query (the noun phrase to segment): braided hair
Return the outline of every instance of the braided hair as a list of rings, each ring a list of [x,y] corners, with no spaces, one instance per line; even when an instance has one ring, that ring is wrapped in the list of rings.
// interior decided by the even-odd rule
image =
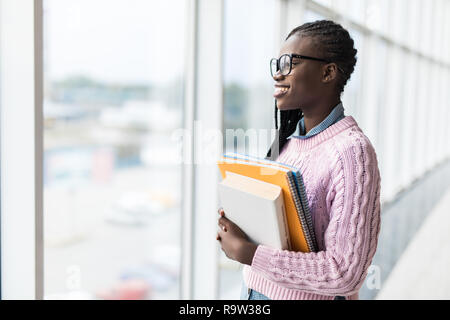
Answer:
[[[293,29],[286,38],[285,41],[295,34],[304,37],[310,37],[315,40],[322,52],[321,58],[335,63],[339,69],[337,80],[337,93],[341,96],[345,86],[354,70],[357,60],[357,51],[354,47],[354,42],[348,31],[339,24],[329,20],[318,20],[318,21],[306,23]],[[278,128],[278,113],[277,102],[275,99],[275,125],[276,133],[275,138],[266,156],[266,159],[275,160],[286,143],[288,137],[292,135],[295,131],[299,122],[303,116],[302,109],[286,110],[280,110],[280,128]]]

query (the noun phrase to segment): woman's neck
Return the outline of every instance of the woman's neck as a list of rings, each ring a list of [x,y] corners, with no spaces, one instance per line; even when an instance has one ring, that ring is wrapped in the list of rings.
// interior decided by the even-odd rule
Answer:
[[[307,133],[313,128],[319,124],[330,114],[334,107],[341,102],[340,98],[331,102],[327,101],[321,103],[310,109],[302,109],[304,116],[304,122],[306,133]]]

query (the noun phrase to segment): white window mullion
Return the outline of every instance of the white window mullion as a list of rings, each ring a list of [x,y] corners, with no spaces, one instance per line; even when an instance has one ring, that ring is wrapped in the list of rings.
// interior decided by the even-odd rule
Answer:
[[[180,294],[180,299],[190,299],[192,295],[193,239],[193,198],[194,194],[193,183],[193,176],[194,172],[192,151],[193,147],[193,137],[192,134],[183,138],[183,150],[182,179],[183,183],[182,190],[183,194],[182,201],[182,216],[181,227],[182,233],[181,254],[182,254]],[[188,132],[193,132],[195,93],[195,54],[196,32],[196,10],[197,4],[196,0],[188,0],[187,7],[186,32],[185,45],[186,50],[185,63],[185,98],[183,112],[183,127]]]
[[[7,0],[0,0],[0,61],[1,65],[0,94],[1,120],[1,287],[2,299],[43,299],[43,190],[42,160],[43,150],[42,117],[43,96],[42,81],[42,0],[27,1]]]
[[[281,47],[284,43],[285,39],[288,35],[290,31],[304,23],[303,21],[306,8],[306,2],[303,0],[290,0],[288,1],[282,0],[281,3],[283,10],[280,12],[284,15],[279,16],[279,23],[282,24],[282,28],[283,34],[281,35],[283,40],[281,43],[277,43],[277,46]]]
[[[217,299],[219,288],[219,245],[215,238],[217,232],[218,204],[219,206],[217,186],[219,179],[219,172],[214,155],[218,157],[217,148],[222,142],[222,136],[212,136],[223,131],[223,84],[222,69],[223,63],[222,54],[223,0],[197,0],[196,56],[195,107],[194,129],[193,133],[194,141],[194,169],[193,240],[193,299]]]

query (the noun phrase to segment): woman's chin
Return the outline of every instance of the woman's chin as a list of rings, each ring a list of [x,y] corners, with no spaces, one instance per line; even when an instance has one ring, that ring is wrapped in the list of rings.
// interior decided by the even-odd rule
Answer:
[[[283,103],[279,101],[277,101],[277,108],[281,111],[285,111],[299,109],[298,105],[290,105],[286,103]]]

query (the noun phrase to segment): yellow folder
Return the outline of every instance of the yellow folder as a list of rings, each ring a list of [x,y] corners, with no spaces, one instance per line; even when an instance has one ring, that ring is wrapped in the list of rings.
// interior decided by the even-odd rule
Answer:
[[[291,193],[287,175],[289,171],[296,171],[292,167],[271,161],[243,156],[229,155],[225,155],[217,162],[222,178],[225,178],[227,171],[242,175],[280,186],[283,191],[283,195],[285,203],[286,213],[286,217],[289,231],[291,247],[290,250],[294,251],[311,252],[308,245],[296,208],[293,195]]]

